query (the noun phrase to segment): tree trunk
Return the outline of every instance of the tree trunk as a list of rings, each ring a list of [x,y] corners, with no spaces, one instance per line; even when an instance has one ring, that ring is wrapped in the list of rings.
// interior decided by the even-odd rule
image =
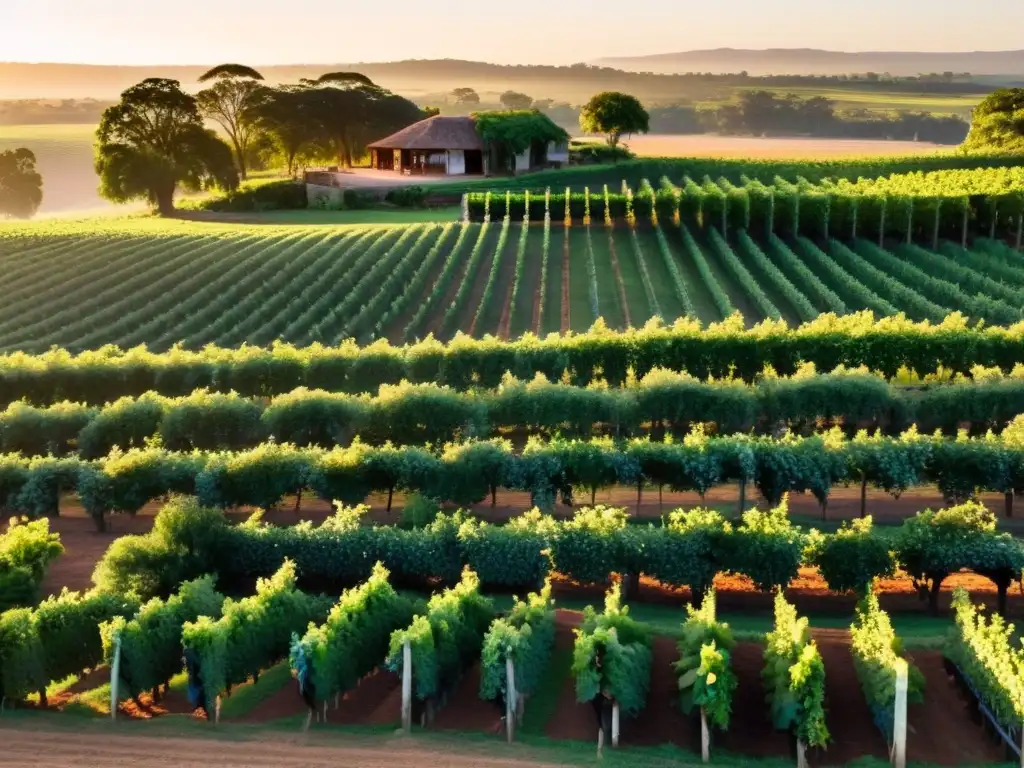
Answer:
[[[928,605],[930,613],[934,616],[938,616],[938,600],[940,592],[942,580],[941,578],[934,579],[928,595]]]
[[[868,482],[866,475],[862,476],[860,496],[860,517],[862,518],[866,517],[866,501]]]
[[[745,513],[746,490],[746,486],[747,482],[746,479],[741,479],[739,487],[739,515],[741,516]]]
[[[636,511],[637,515],[639,515],[642,499],[643,481],[642,479],[637,482],[637,492]]]
[[[1013,517],[1013,513],[1014,491],[1009,491],[1004,494],[1005,515],[1008,519]]]
[[[175,211],[173,200],[174,188],[172,185],[170,188],[154,190],[158,213],[162,216],[168,217],[174,215]]]
[[[996,582],[997,590],[997,611],[999,615],[1005,618],[1007,615],[1007,595],[1010,582],[1004,579],[1001,579]]]
[[[496,507],[496,502],[497,486],[492,484],[490,489],[491,501],[491,506],[492,508]]]
[[[236,138],[232,137],[236,159],[237,168],[238,168],[239,179],[243,181],[247,179],[247,172],[244,148],[240,144]]]
[[[297,494],[296,499],[294,510],[295,514],[299,513],[301,509],[302,495],[302,490],[300,489]]]
[[[98,533],[106,533],[106,522],[104,513],[100,512],[99,514],[94,514],[92,517]]]
[[[388,491],[388,498],[386,511],[390,514],[392,507],[394,489],[392,486]]]

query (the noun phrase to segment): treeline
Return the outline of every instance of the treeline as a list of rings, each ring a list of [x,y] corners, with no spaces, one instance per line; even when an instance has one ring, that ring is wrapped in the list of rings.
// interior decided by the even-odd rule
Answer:
[[[432,383],[383,385],[375,396],[300,389],[268,399],[199,391],[177,399],[150,392],[137,398],[125,397],[100,408],[66,402],[43,408],[16,401],[0,414],[0,452],[62,456],[77,451],[85,460],[104,457],[113,449],[141,448],[155,440],[172,451],[247,449],[268,440],[329,449],[359,440],[371,445],[436,445],[476,438],[537,435],[639,437],[683,436],[698,423],[717,433],[805,431],[838,424],[850,435],[863,428],[878,428],[895,435],[914,425],[926,433],[937,429],[954,436],[960,428],[997,431],[1024,411],[1024,367],[1007,378],[997,371],[974,370],[977,378],[945,383],[891,384],[875,374],[841,369],[821,376],[807,370],[793,377],[778,377],[768,372],[751,385],[736,379],[709,381],[659,368],[616,389],[601,382],[582,387],[550,381],[540,375],[528,383],[507,376],[498,389],[459,391]]]
[[[882,112],[871,110],[837,111],[834,102],[820,95],[804,98],[792,93],[786,94],[765,90],[741,91],[736,102],[697,110],[698,123],[705,129],[730,134],[804,134],[822,137],[907,140],[960,145],[969,133],[969,123],[959,116],[897,110]]]
[[[62,99],[58,100],[40,99],[0,100],[0,125],[38,125],[61,124],[98,124],[103,111],[113,103],[91,99]]]
[[[217,510],[204,508],[194,498],[178,498],[163,508],[151,533],[117,540],[99,563],[94,576],[99,589],[117,594],[138,594],[144,598],[169,595],[184,581],[215,571],[221,590],[246,594],[256,580],[273,574],[285,559],[295,563],[299,586],[308,591],[334,593],[368,579],[379,562],[389,569],[394,584],[417,589],[429,584],[458,584],[465,567],[473,570],[485,590],[536,589],[553,573],[583,584],[605,584],[616,574],[629,578],[632,590],[641,574],[671,587],[690,588],[692,602],[699,606],[719,572],[747,575],[759,591],[787,588],[802,566],[818,567],[832,591],[867,594],[875,578],[892,577],[898,566],[908,573],[936,607],[939,589],[949,575],[967,568],[992,579],[997,586],[1003,610],[1007,589],[1022,576],[1024,544],[1009,535],[996,532],[994,516],[981,505],[970,503],[938,511],[925,511],[907,520],[890,534],[877,534],[868,518],[831,535],[804,531],[788,518],[785,500],[771,510],[750,510],[732,523],[711,509],[675,510],[658,523],[631,524],[624,509],[601,507],[578,509],[570,519],[558,521],[533,509],[498,527],[462,514],[442,515],[421,528],[361,525],[362,508],[341,507],[318,528],[309,525],[280,527],[255,522],[234,526]]]
[[[757,437],[743,434],[715,437],[698,428],[681,439],[658,442],[643,437],[617,441],[609,438],[543,440],[532,436],[519,453],[505,440],[470,441],[439,446],[371,446],[359,441],[329,450],[269,442],[252,449],[234,452],[173,452],[157,446],[116,452],[94,462],[75,457],[28,457],[18,454],[0,454],[0,507],[39,517],[59,515],[61,496],[73,492],[101,530],[108,512],[136,513],[151,501],[173,493],[197,494],[205,505],[226,509],[245,507],[274,508],[287,496],[300,497],[309,490],[321,499],[361,505],[371,494],[385,494],[389,512],[395,492],[417,493],[441,503],[469,506],[490,498],[493,505],[500,489],[528,492],[534,505],[550,510],[558,499],[570,506],[579,492],[594,500],[599,489],[635,487],[639,504],[645,487],[704,493],[720,484],[739,483],[741,508],[749,483],[769,502],[777,504],[788,491],[812,493],[825,515],[833,487],[853,483],[861,485],[864,513],[867,487],[877,487],[896,495],[913,486],[934,484],[948,501],[961,501],[986,491],[1005,494],[1007,516],[1012,515],[1014,495],[1024,492],[1024,417],[1018,417],[998,436],[944,438],[923,435],[913,428],[896,437],[860,432],[850,440],[837,428],[810,436]]]
[[[669,327],[652,321],[643,328],[616,332],[599,325],[585,333],[540,339],[529,334],[514,342],[458,336],[446,345],[432,338],[398,348],[382,340],[361,348],[356,343],[301,348],[279,343],[270,348],[250,347],[227,349],[209,346],[195,352],[176,348],[160,354],[141,347],[125,351],[112,347],[74,354],[60,348],[38,355],[12,353],[0,358],[0,403],[22,400],[42,406],[63,401],[99,405],[125,396],[138,397],[150,391],[168,396],[185,396],[200,388],[268,398],[302,387],[349,393],[375,392],[384,384],[433,382],[460,390],[499,387],[506,373],[527,382],[540,373],[551,381],[566,380],[579,387],[600,380],[619,388],[631,376],[640,379],[656,368],[687,372],[699,379],[731,377],[751,382],[769,367],[782,376],[794,375],[807,362],[824,371],[864,366],[892,379],[904,368],[922,375],[939,371],[968,376],[977,365],[1009,372],[1024,359],[1024,327],[970,327],[958,313],[939,323],[916,323],[899,316],[876,320],[869,311],[838,317],[828,314],[792,329],[781,322],[765,322],[748,329],[736,319],[703,328],[697,320],[681,319]]]

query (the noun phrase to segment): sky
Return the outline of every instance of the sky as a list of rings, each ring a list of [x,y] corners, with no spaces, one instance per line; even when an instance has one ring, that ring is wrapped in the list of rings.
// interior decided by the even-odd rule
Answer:
[[[475,0],[388,0],[379,3],[345,0],[2,0],[0,61],[105,64],[208,64],[231,60],[254,65],[451,58],[496,62],[565,64],[608,56],[641,55],[713,48],[813,48],[850,51],[962,51],[1024,48],[1024,3],[1019,0],[647,0],[525,0],[497,3]]]

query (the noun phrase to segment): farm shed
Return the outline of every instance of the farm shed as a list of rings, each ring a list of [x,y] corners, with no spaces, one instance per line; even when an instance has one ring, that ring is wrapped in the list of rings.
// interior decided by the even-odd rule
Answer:
[[[568,161],[568,134],[538,112],[509,112],[505,113],[481,113],[466,117],[430,117],[369,145],[372,169],[412,175],[479,175],[494,172],[523,172]]]

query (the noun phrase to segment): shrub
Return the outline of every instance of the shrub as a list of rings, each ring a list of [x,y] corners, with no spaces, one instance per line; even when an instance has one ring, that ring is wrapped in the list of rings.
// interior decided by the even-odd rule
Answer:
[[[399,207],[414,208],[424,208],[429,194],[428,190],[420,186],[409,186],[390,190],[385,197],[385,201],[393,204]]]
[[[38,590],[45,577],[50,563],[63,553],[64,549],[60,542],[59,534],[49,532],[49,521],[45,519],[30,522],[26,519],[11,518],[6,532],[0,536],[0,612],[19,606],[31,607],[38,601]]]
[[[200,209],[224,212],[254,212],[274,210],[299,210],[308,208],[307,192],[305,183],[289,180],[281,180],[272,182],[240,188],[224,195],[199,203]]]

